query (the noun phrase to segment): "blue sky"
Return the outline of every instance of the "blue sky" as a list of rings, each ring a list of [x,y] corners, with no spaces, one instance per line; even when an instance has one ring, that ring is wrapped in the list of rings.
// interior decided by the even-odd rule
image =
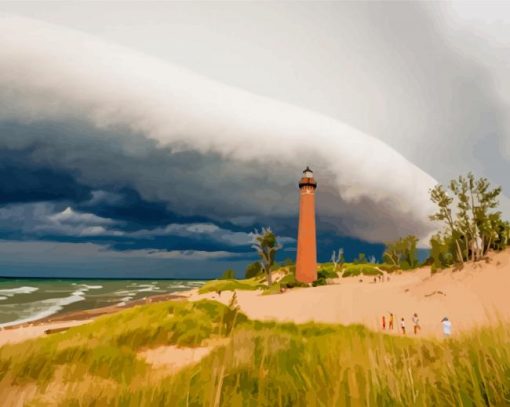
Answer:
[[[423,247],[436,228],[427,218],[432,210],[427,189],[469,170],[502,185],[505,192],[510,186],[505,170],[509,165],[508,118],[504,115],[510,83],[501,65],[510,36],[496,20],[510,16],[510,11],[495,4],[482,8],[395,3],[192,3],[2,3],[0,7],[0,65],[0,274],[21,276],[210,278],[230,267],[242,272],[247,263],[255,260],[250,232],[270,225],[283,245],[279,260],[294,259],[298,209],[297,181],[304,166],[311,165],[318,180],[317,200],[318,260],[326,261],[341,246],[349,259],[361,252],[379,257],[386,242],[411,233],[419,236]],[[502,199],[504,214],[510,213],[506,194]]]

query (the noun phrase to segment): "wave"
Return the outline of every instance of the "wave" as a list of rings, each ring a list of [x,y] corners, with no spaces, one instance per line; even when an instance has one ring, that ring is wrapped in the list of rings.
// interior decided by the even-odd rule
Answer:
[[[26,304],[23,304],[28,307],[23,313],[21,317],[13,321],[0,324],[0,328],[2,328],[34,321],[51,316],[59,312],[67,305],[84,300],[85,298],[83,295],[85,290],[75,290],[70,296],[61,298],[41,300]]]
[[[160,290],[160,288],[153,284],[142,284],[137,286],[139,287],[137,288],[142,288],[137,291],[139,292],[149,292],[156,291]]]
[[[5,295],[10,297],[11,296],[18,294],[28,294],[36,291],[40,288],[28,286],[23,286],[21,287],[14,288],[8,289],[0,289],[0,294]]]
[[[83,287],[89,289],[100,289],[104,287],[101,285],[92,285],[82,284]]]

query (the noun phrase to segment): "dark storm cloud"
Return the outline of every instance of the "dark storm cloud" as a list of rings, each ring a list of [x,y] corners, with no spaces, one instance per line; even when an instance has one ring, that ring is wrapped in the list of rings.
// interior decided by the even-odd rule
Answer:
[[[319,211],[337,231],[373,241],[396,237],[401,232],[413,232],[423,237],[432,229],[427,217],[430,205],[426,198],[427,188],[434,184],[434,180],[385,144],[342,123],[316,114],[218,84],[165,63],[75,32],[33,21],[6,17],[3,21],[8,31],[33,31],[35,36],[6,36],[0,56],[6,68],[0,79],[0,84],[8,97],[0,98],[1,116],[24,127],[25,136],[2,141],[3,148],[12,150],[36,143],[37,147],[28,154],[28,160],[72,174],[78,183],[96,191],[117,192],[124,189],[135,191],[144,202],[165,204],[168,211],[182,217],[204,216],[217,223],[229,222],[245,228],[270,222],[277,231],[297,216],[296,181],[303,167],[309,163],[317,171],[322,195],[318,202]],[[373,211],[365,211],[375,207],[389,214],[381,218]],[[357,227],[344,228],[345,218],[353,220],[347,224]]]

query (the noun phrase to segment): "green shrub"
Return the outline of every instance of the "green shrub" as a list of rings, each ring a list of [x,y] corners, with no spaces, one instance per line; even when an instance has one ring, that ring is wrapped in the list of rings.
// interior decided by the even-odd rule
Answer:
[[[368,263],[368,259],[366,257],[365,253],[359,253],[357,258],[355,259],[354,259],[353,263],[356,265],[360,264],[364,264]]]
[[[304,283],[297,281],[294,274],[290,273],[286,275],[279,281],[280,287],[287,288],[302,287],[304,287],[309,286],[305,283]]]
[[[262,267],[259,261],[257,261],[250,264],[246,267],[245,274],[245,279],[248,279],[259,276],[263,271],[262,272]]]
[[[331,279],[339,277],[338,276],[338,274],[332,270],[328,270],[328,269],[323,268],[317,272],[317,278],[312,284],[312,286],[317,287],[315,286],[327,285],[327,279]]]
[[[357,265],[353,265],[345,268],[342,277],[350,277],[357,276],[361,275],[372,276],[382,275],[383,273],[374,266],[366,264],[359,264]]]
[[[377,268],[388,273],[391,273],[400,269],[398,265],[390,264],[379,264],[378,263]]]
[[[236,278],[236,272],[232,269],[227,269],[219,279],[225,280],[234,279]]]
[[[260,288],[264,288],[265,286],[261,284],[257,277],[252,279],[240,280],[212,280],[208,282],[199,288],[199,293],[202,294],[210,292],[228,291],[239,290],[256,290]]]

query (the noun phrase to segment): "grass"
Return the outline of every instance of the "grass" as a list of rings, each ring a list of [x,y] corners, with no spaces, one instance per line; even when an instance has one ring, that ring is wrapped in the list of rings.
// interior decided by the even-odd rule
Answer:
[[[233,279],[223,280],[212,280],[206,283],[199,288],[199,293],[202,294],[210,292],[226,291],[241,290],[255,290],[266,287],[261,283],[265,277],[253,277],[255,278],[240,280]]]
[[[378,271],[377,265],[365,264],[351,264],[343,269],[342,277],[350,277],[362,275],[371,276],[381,275],[383,274],[379,269]]]
[[[35,396],[25,405],[90,406],[150,406],[154,405],[191,406],[353,406],[357,405],[394,406],[508,405],[510,401],[510,326],[502,323],[495,327],[482,329],[447,340],[432,340],[398,337],[375,333],[359,325],[347,326],[320,324],[301,324],[249,321],[235,310],[211,301],[193,303],[177,302],[154,304],[134,308],[52,336],[0,348],[0,392],[5,398],[37,385]],[[152,368],[135,356],[139,350],[166,344],[197,346],[205,339],[227,336],[231,339],[200,362],[177,373],[156,374]]]

